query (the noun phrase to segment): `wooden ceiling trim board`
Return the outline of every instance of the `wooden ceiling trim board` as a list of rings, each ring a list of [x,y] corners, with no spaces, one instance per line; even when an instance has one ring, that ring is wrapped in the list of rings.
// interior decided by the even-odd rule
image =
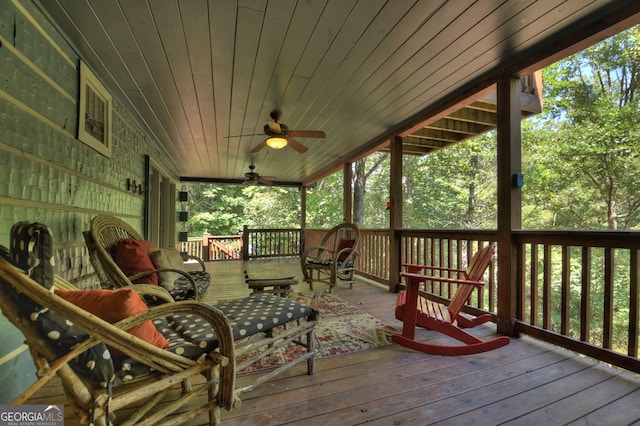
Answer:
[[[345,41],[344,34],[349,31],[347,23],[351,17],[357,2],[352,0],[341,2],[328,2],[316,27],[313,32],[296,68],[295,73],[297,77],[308,77],[307,83],[300,93],[296,95],[295,100],[292,104],[287,106],[287,110],[282,112],[287,116],[285,121],[290,128],[299,130],[301,121],[308,113],[308,109],[315,99],[317,87],[316,81],[324,79],[326,74],[332,72],[338,60],[344,56],[344,52],[348,47],[342,46],[341,41]],[[314,128],[310,130],[321,130]]]
[[[402,65],[407,77],[393,87],[387,87],[381,86],[372,93],[371,97],[377,100],[370,100],[370,109],[378,103],[387,105],[386,110],[382,110],[377,114],[368,116],[371,121],[383,120],[383,114],[396,121],[399,119],[398,111],[404,111],[405,106],[413,99],[420,99],[415,95],[415,91],[419,92],[432,90],[434,84],[421,74],[420,70],[427,71],[423,74],[430,76],[435,74],[433,70],[443,70],[443,65],[435,60],[445,60],[449,41],[444,39],[442,45],[434,45],[430,43],[421,48],[411,59]],[[430,42],[434,43],[456,28],[454,24],[465,25],[478,16],[486,16],[494,7],[487,7],[489,3],[483,3],[481,10],[477,4],[471,4],[461,13],[451,5],[451,11],[445,6],[448,16],[451,20],[451,15],[455,16],[455,21],[445,26]],[[433,20],[445,20],[436,13]],[[432,56],[428,56],[431,51],[439,52]],[[396,114],[388,114],[391,110]]]
[[[189,6],[181,8],[184,29],[192,71],[192,76],[195,93],[195,103],[198,108],[198,129],[201,133],[206,151],[202,158],[203,169],[209,169],[214,161],[215,151],[207,148],[211,145],[217,143],[217,136],[213,125],[215,116],[213,87],[212,50],[210,31],[209,11],[208,2],[204,1],[202,8],[196,8]]]
[[[361,90],[354,95],[354,102],[358,104],[376,104],[386,97],[393,89],[404,83],[404,78],[400,79],[400,75],[404,76],[415,71],[407,64],[414,63],[418,57],[423,64],[431,60],[433,53],[443,46],[433,46],[431,42],[448,24],[452,18],[460,14],[446,2],[430,14],[428,20],[421,23],[421,25],[401,47],[391,54],[382,66],[374,71]],[[468,8],[475,2],[471,0],[458,1],[459,7]],[[363,114],[367,115],[368,110],[362,110]],[[438,64],[432,64],[437,69]],[[425,53],[425,49],[430,50]]]
[[[419,90],[417,86],[405,92],[405,95],[418,93],[420,98],[427,93],[431,94],[430,98],[425,99],[426,102],[431,102],[439,96],[457,87],[464,78],[468,76],[468,72],[462,77],[459,76],[462,70],[475,69],[477,70],[475,74],[478,75],[483,66],[487,70],[486,58],[492,57],[491,52],[503,50],[502,46],[506,41],[504,34],[494,40],[495,36],[501,33],[499,30],[504,24],[504,22],[488,34],[484,31],[477,32],[469,31],[457,40],[451,45],[451,49],[458,44],[462,46],[468,46],[456,57],[452,57],[447,64],[448,72],[440,73],[443,77],[439,80],[430,82],[424,91]],[[496,14],[503,15],[505,11],[501,9],[497,9],[497,11],[489,18],[482,21],[501,22],[499,19],[495,18]],[[541,10],[537,10],[535,15],[546,14],[546,7]],[[434,87],[440,87],[439,91],[434,97],[431,88]],[[517,11],[511,1],[510,7]],[[465,52],[472,52],[472,55],[466,55]]]
[[[154,9],[153,14],[159,34],[160,40],[164,49],[170,69],[173,82],[181,98],[182,114],[186,118],[185,126],[182,131],[189,134],[198,142],[204,141],[202,128],[199,122],[200,115],[194,83],[193,71],[187,39],[187,32],[181,9],[178,2],[164,2],[161,7]],[[206,21],[198,20],[189,27],[203,25],[200,31],[206,31]],[[201,152],[191,152],[201,158]],[[201,17],[206,19],[206,15]]]
[[[609,13],[595,12],[601,18],[584,25],[572,25],[571,30],[560,30],[561,37],[548,36],[546,41],[535,43],[535,47],[529,52],[524,52],[516,62],[517,66],[507,68],[506,73],[525,75],[545,67],[582,50],[604,39],[640,23],[640,2],[629,0],[624,6],[616,2],[616,9],[610,10]]]
[[[283,54],[283,46],[290,20],[283,21],[283,17],[289,17],[295,8],[295,1],[289,0],[281,2],[274,7],[274,3],[267,3],[261,30],[258,50],[254,66],[252,83],[250,87],[250,96],[246,108],[246,116],[254,119],[242,127],[255,129],[250,133],[260,133],[269,116],[261,114],[269,96],[269,90],[273,76],[276,71],[279,59]]]
[[[342,86],[348,75],[342,75],[344,69],[352,61],[356,60],[358,54],[354,52],[361,44],[364,36],[369,28],[371,23],[385,4],[386,0],[370,0],[366,2],[357,2],[349,12],[325,55],[313,74],[327,77],[329,78],[312,78],[302,94],[301,99],[306,107],[302,110],[296,107],[297,113],[293,121],[288,124],[294,128],[300,128],[300,121],[304,119],[314,129],[322,126],[329,121],[329,117],[333,112],[326,107],[336,88]],[[371,43],[374,41],[368,38],[367,43]]]
[[[451,59],[451,47],[457,44],[469,45],[478,36],[473,33],[473,23],[481,16],[486,16],[494,10],[495,6],[489,2],[471,3],[462,13],[452,5],[447,5],[446,10],[450,12],[443,18],[436,14],[433,19],[443,20],[447,23],[437,34],[402,66],[406,76],[398,84],[392,87],[381,88],[380,91],[387,90],[375,102],[382,102],[390,98],[394,99],[405,98],[413,92],[416,87],[423,86],[431,87],[432,76],[438,71],[448,73],[446,66]],[[469,29],[464,32],[460,32],[459,28]]]
[[[298,98],[302,88],[294,89],[291,93],[288,89],[292,85],[299,88],[299,84],[291,84],[294,80],[300,82],[301,80],[308,81],[307,77],[302,79],[295,75],[296,69],[313,33],[314,28],[318,25],[318,22],[327,3],[313,0],[313,2],[297,2],[288,30],[287,35],[295,35],[286,38],[283,45],[282,54],[278,59],[278,64],[276,72],[272,77],[272,81],[275,81],[274,88],[275,92],[270,94],[271,98],[267,97],[261,117],[266,119],[273,108],[278,107],[287,112]]]
[[[317,99],[321,99],[325,102],[318,102],[318,107],[309,111],[309,115],[316,116],[311,127],[320,128],[326,131],[328,135],[334,135],[341,136],[334,129],[335,124],[346,118],[351,122],[360,117],[360,105],[353,101],[352,94],[356,92],[360,82],[369,78],[374,68],[367,66],[377,47],[384,45],[398,26],[386,27],[383,22],[377,22],[384,17],[393,17],[392,22],[401,21],[407,16],[412,4],[406,2],[400,3],[385,3],[382,9],[375,15],[352,49],[338,66],[325,86],[317,90]]]
[[[233,67],[235,28],[237,9],[233,2],[222,1],[224,2],[210,2],[209,8],[210,34],[212,50],[212,74],[214,102],[213,130],[216,134],[215,153],[211,161],[216,176],[223,176],[223,171],[229,163],[222,154],[222,150],[238,152],[240,148],[240,140],[224,139],[229,133],[231,110],[232,77]]]
[[[233,76],[231,98],[230,125],[232,134],[242,134],[253,133],[253,129],[246,121],[245,113],[250,92],[251,80],[254,75],[257,47],[258,49],[263,17],[263,12],[245,7],[239,7],[237,16],[238,24],[234,35],[235,47],[233,65]],[[226,170],[225,176],[229,176],[235,170]],[[253,52],[248,55],[244,52]]]
[[[381,41],[376,49],[361,65],[352,79],[351,83],[335,91],[345,100],[342,106],[334,109],[334,113],[330,120],[335,125],[347,114],[356,108],[360,111],[359,105],[363,105],[367,94],[398,70],[398,63],[403,61],[411,55],[430,37],[431,29],[425,23],[425,16],[431,16],[446,3],[446,0],[437,3],[432,0],[422,0],[417,2],[407,11],[399,22],[395,25],[390,33]],[[399,48],[395,46],[396,40],[406,40]],[[329,127],[327,131],[333,133],[333,129]]]

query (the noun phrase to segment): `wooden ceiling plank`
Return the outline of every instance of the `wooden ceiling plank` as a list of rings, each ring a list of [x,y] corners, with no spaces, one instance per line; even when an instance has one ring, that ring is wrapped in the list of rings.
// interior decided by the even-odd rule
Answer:
[[[162,118],[172,121],[172,115],[167,113],[164,117],[158,117],[156,110],[149,107],[153,102],[162,101],[157,91],[141,56],[138,42],[132,42],[134,35],[123,11],[119,8],[110,7],[105,10],[103,2],[93,1],[85,6],[74,2],[74,6],[84,7],[94,11],[95,15],[100,17],[100,23],[82,21],[91,28],[91,34],[99,37],[99,43],[106,42],[100,49],[99,63],[108,70],[108,74],[102,73],[98,70],[103,79],[105,75],[119,75],[117,83],[114,79],[104,83],[119,101],[128,102],[138,110],[148,131],[156,137],[161,144],[161,148],[176,165],[180,164],[178,160],[187,153],[186,149],[174,145],[173,140],[180,140],[180,133],[176,128],[171,134],[160,125]],[[103,29],[105,37],[101,37],[98,28]],[[78,14],[83,14],[82,9]]]
[[[229,131],[231,111],[231,98],[233,78],[233,59],[234,55],[237,7],[233,2],[210,2],[209,17],[210,26],[209,35],[212,48],[211,58],[212,62],[212,77],[214,100],[213,130],[216,135],[216,144],[209,149],[215,150],[212,160],[212,169],[216,170],[215,176],[224,176],[230,173],[229,169],[234,170],[238,161],[231,158],[225,158],[222,152],[239,152],[240,139],[229,139],[225,137],[230,135]]]

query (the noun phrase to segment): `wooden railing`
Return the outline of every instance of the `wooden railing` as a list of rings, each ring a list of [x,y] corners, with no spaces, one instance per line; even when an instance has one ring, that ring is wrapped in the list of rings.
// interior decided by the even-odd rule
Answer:
[[[517,271],[514,328],[516,334],[523,333],[628,369],[640,373],[638,354],[640,327],[640,231],[514,231],[511,236],[517,252],[515,267]],[[430,230],[397,230],[401,244],[400,262],[465,268],[471,255],[481,247],[497,240],[496,231]],[[299,256],[304,247],[320,244],[327,229],[245,229],[242,245],[239,236],[225,237],[241,247],[246,259],[285,256]],[[389,276],[390,248],[389,231],[363,229],[358,249],[357,274],[394,287],[396,279]],[[465,309],[469,313],[478,314],[488,312],[496,318],[498,286],[497,280],[499,265],[496,258],[488,273],[485,287],[473,295]],[[423,290],[430,297],[442,300],[449,299],[455,289],[448,285],[434,285]],[[197,251],[198,244],[195,238],[182,246],[187,252]],[[204,248],[218,245],[205,242]],[[209,237],[208,241],[217,240],[223,237]],[[211,260],[218,258],[216,254],[209,254]]]
[[[638,357],[640,278],[640,231],[624,231],[594,232],[588,231],[519,231],[512,234],[518,249],[517,253],[519,277],[517,281],[516,331],[529,335],[640,373],[640,361]]]
[[[242,252],[242,240],[240,235],[213,236],[205,233],[202,237],[190,237],[187,242],[178,242],[177,249],[182,252],[185,252],[191,255],[199,257],[205,261],[240,260]]]
[[[275,258],[278,257],[300,257],[303,245],[302,229],[250,229],[245,226],[243,230],[242,239],[242,253],[243,259]]]

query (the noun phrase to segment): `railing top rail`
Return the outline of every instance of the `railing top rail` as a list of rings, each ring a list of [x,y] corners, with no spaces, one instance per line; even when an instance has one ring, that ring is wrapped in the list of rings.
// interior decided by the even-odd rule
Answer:
[[[396,231],[401,237],[422,236],[429,235],[437,236],[441,238],[459,239],[462,238],[479,238],[492,241],[497,238],[497,230],[473,230],[451,229],[400,229]]]
[[[517,243],[536,243],[553,245],[572,246],[586,246],[606,248],[627,248],[640,249],[640,231],[617,230],[605,231],[573,230],[529,231],[523,230],[518,230],[513,232],[513,237]]]

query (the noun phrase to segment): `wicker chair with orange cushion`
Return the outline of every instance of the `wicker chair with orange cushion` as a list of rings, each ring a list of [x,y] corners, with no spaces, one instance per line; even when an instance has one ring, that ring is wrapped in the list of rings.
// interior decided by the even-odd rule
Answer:
[[[211,275],[206,271],[204,262],[197,257],[178,253],[175,248],[155,248],[152,243],[146,240],[132,227],[125,222],[113,216],[104,214],[93,217],[89,230],[84,232],[84,236],[91,260],[103,286],[114,288],[126,287],[135,284],[149,284],[163,286],[175,300],[200,300],[210,285]],[[198,271],[186,271],[183,262],[187,260],[197,260],[202,270]]]

